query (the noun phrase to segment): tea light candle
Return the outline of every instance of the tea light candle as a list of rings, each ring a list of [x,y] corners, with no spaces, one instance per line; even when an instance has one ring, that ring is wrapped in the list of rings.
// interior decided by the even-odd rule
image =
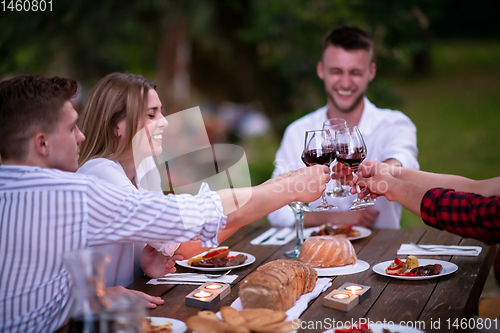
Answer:
[[[346,282],[338,289],[341,290],[345,290],[351,293],[355,294],[359,296],[359,303],[361,303],[368,298],[371,294],[371,288],[368,286]]]
[[[193,296],[201,299],[204,298],[206,298],[212,295],[212,293],[210,293],[203,291],[199,291],[201,292],[194,293]]]
[[[346,312],[350,310],[354,307],[359,303],[358,295],[349,293],[344,290],[335,289],[323,298],[323,305],[329,307]]]
[[[331,297],[338,299],[343,299],[348,298],[351,296],[347,294],[345,294],[339,293],[341,294],[336,294]]]
[[[214,293],[220,294],[220,298],[221,300],[230,294],[231,289],[229,284],[221,283],[207,282],[205,283],[199,287],[200,290],[204,290],[209,292]]]
[[[196,289],[186,296],[185,301],[186,305],[198,307],[205,309],[210,309],[216,304],[220,301],[220,293],[210,292],[200,289]]]

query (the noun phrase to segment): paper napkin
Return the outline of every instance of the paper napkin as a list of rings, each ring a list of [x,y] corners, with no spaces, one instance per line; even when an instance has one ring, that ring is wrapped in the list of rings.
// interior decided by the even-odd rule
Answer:
[[[482,248],[478,246],[458,246],[436,245],[418,245],[411,243],[409,244],[402,244],[396,253],[399,255],[450,255],[473,256],[477,256],[482,252]]]
[[[164,284],[181,284],[200,285],[206,282],[215,282],[231,284],[239,275],[227,275],[215,278],[209,278],[203,274],[191,273],[170,273],[172,274],[167,274],[163,277],[158,279],[151,279],[147,284],[157,285]],[[207,272],[208,275],[212,272]]]

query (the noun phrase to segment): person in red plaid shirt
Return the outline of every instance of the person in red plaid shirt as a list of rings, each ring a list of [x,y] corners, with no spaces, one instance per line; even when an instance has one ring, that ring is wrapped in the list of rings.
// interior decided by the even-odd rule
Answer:
[[[395,167],[383,163],[371,161],[365,161],[360,165],[357,179],[352,179],[347,168],[343,165],[334,167],[335,174],[332,178],[344,178],[344,182],[351,179],[351,185],[357,184],[364,189],[359,197],[370,195],[374,198],[381,195],[385,196],[389,201],[396,201],[416,214],[421,216],[425,224],[438,229],[448,231],[465,238],[473,238],[489,244],[500,243],[500,177],[478,181],[456,175],[438,174],[400,167]],[[495,260],[494,269],[497,282],[500,286],[500,250]],[[352,187],[351,192],[356,193],[356,188]]]

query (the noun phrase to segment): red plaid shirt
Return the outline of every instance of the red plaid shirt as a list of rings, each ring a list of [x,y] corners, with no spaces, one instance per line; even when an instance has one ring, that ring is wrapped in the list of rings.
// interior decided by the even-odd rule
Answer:
[[[500,196],[485,197],[472,193],[456,192],[450,189],[435,188],[427,191],[422,200],[420,209],[423,221],[428,225],[435,228],[448,231],[466,238],[473,238],[484,242],[488,244],[500,243]],[[494,266],[495,276],[498,284],[500,285],[500,250],[498,251]]]

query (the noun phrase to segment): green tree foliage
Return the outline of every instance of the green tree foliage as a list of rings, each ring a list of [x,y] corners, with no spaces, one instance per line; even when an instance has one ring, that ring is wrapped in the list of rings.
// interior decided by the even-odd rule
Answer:
[[[162,61],[161,52],[172,23],[178,21],[184,22],[191,48],[190,76],[194,89],[208,99],[260,103],[275,125],[279,133],[292,120],[325,104],[322,83],[315,75],[316,64],[321,54],[321,39],[332,27],[342,24],[358,25],[368,31],[376,41],[379,72],[369,91],[370,98],[384,106],[394,106],[395,102],[383,74],[395,70],[420,72],[431,69],[427,55],[431,36],[431,22],[441,14],[439,2],[428,0],[387,0],[383,1],[361,0],[264,0],[214,1],[188,0],[184,1],[164,0],[150,0],[127,2],[112,0],[91,0],[53,1],[53,10],[42,12],[2,12],[0,19],[0,53],[2,57],[0,64],[0,77],[24,73],[55,74],[70,75],[91,86],[101,77],[113,71],[125,71],[139,73],[155,78]]]

